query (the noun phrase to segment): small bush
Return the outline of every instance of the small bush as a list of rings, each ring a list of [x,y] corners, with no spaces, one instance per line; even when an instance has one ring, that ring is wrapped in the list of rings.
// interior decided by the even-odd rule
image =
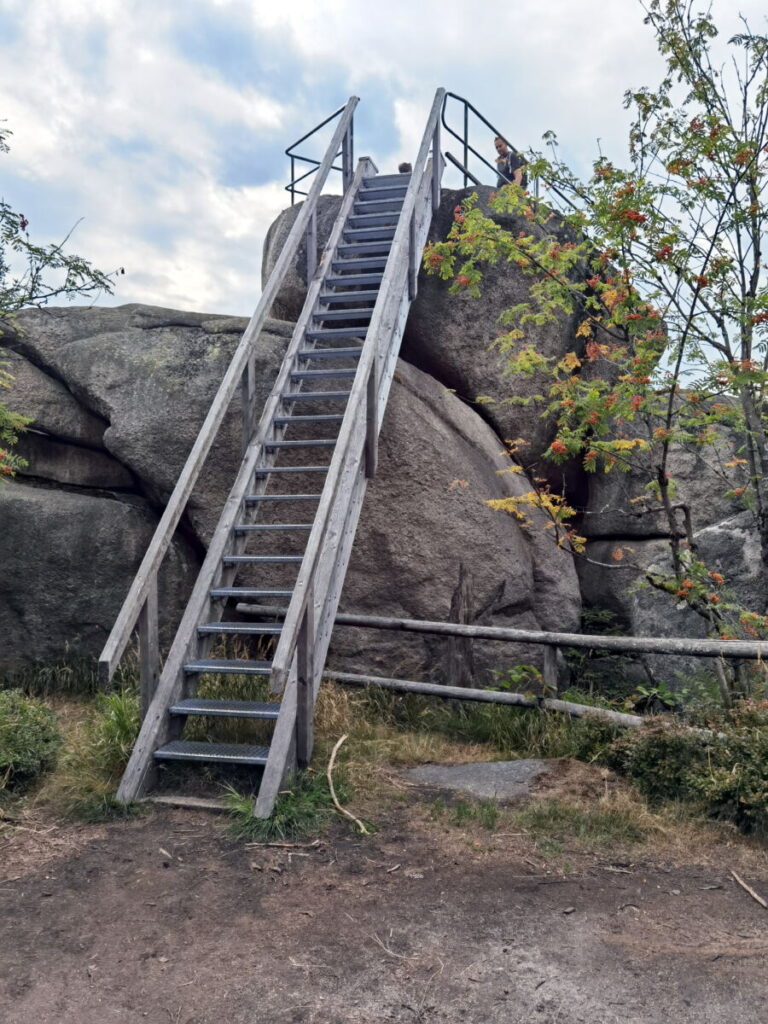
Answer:
[[[734,822],[743,832],[768,834],[768,730],[764,727],[729,731],[717,761],[706,770],[691,776],[690,785],[693,794],[703,801],[710,816]]]
[[[606,763],[617,771],[630,777],[644,795],[651,801],[690,799],[694,794],[693,778],[705,770],[712,745],[703,735],[681,727],[658,722],[642,728],[629,730],[611,746],[606,755]]]
[[[55,715],[38,700],[27,697],[19,690],[0,690],[0,790],[21,791],[55,766],[62,740]]]

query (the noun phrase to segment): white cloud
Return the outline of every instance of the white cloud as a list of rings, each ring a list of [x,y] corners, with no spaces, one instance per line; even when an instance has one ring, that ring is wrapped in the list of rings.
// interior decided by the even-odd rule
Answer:
[[[287,204],[281,181],[246,187],[229,187],[222,179],[227,138],[280,151],[303,123],[284,87],[234,86],[226,68],[204,67],[183,56],[172,42],[177,31],[193,24],[201,9],[261,41],[270,31],[285,47],[270,56],[299,66],[296,96],[319,81],[339,81],[338,103],[354,90],[372,110],[390,107],[397,140],[390,143],[392,125],[382,125],[381,137],[356,135],[357,151],[374,154],[384,169],[415,156],[435,87],[442,84],[466,96],[520,147],[537,146],[545,128],[558,131],[565,156],[585,170],[601,137],[605,149],[621,157],[628,117],[620,102],[624,88],[657,81],[662,66],[637,0],[518,0],[514,5],[500,0],[420,0],[393,0],[377,10],[356,0],[293,0],[289,5],[267,0],[206,0],[182,6],[155,0],[3,0],[0,17],[11,23],[0,68],[1,115],[14,131],[7,169],[32,184],[41,201],[39,215],[25,207],[38,236],[45,240],[48,196],[69,194],[71,221],[84,216],[73,245],[103,268],[126,265],[117,299],[248,314],[257,298],[261,244],[271,219]],[[740,25],[726,0],[714,0],[725,38]],[[765,29],[758,0],[741,4],[757,30]],[[479,148],[491,151],[491,138],[483,128],[474,138]]]

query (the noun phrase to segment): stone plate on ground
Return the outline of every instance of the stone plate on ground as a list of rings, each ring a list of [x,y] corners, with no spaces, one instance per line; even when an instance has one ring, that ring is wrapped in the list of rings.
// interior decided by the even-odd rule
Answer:
[[[459,793],[482,799],[513,800],[531,796],[535,782],[550,771],[546,761],[534,759],[522,759],[512,761],[501,761],[452,765],[438,764],[424,765],[407,771],[404,776],[410,781],[436,789]]]

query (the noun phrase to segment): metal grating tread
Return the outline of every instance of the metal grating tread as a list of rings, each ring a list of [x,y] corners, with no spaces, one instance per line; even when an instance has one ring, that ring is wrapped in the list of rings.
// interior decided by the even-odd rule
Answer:
[[[319,297],[319,301],[324,304],[333,305],[344,302],[375,301],[379,294],[378,290],[367,289],[365,290],[342,292],[324,292]]]
[[[359,346],[347,348],[341,347],[319,349],[317,348],[300,350],[297,354],[300,358],[309,359],[339,358],[350,359],[358,358],[362,351],[362,346]],[[318,317],[318,319],[324,319],[324,317]]]
[[[339,287],[346,288],[350,286],[365,286],[373,284],[378,284],[382,281],[383,274],[379,273],[364,273],[355,275],[329,276],[326,280],[326,287]],[[325,296],[323,301],[326,301]]]
[[[274,418],[274,423],[280,425],[301,424],[319,422],[324,422],[329,423],[334,422],[339,423],[343,421],[344,417],[344,413],[333,413],[331,414],[302,414],[282,416]]]
[[[212,743],[193,741],[178,740],[172,741],[155,751],[154,755],[157,760],[173,760],[251,765],[265,765],[268,757],[269,748],[255,745]]]
[[[312,319],[316,321],[370,320],[373,313],[373,306],[366,308],[355,308],[327,311],[318,311],[314,313]],[[305,354],[304,352],[299,354]]]
[[[328,392],[286,392],[281,396],[284,401],[313,401],[336,400],[347,399],[350,393],[349,391],[330,391]]]
[[[379,257],[352,257],[348,259],[336,260],[332,261],[332,267],[333,271],[337,272],[381,269],[383,271],[386,265],[387,259],[386,255]]]
[[[282,624],[269,624],[238,622],[217,622],[203,624],[198,627],[197,631],[199,635],[279,635],[283,630]]]
[[[212,599],[223,599],[236,598],[245,599],[268,598],[291,597],[293,593],[293,589],[264,589],[248,587],[222,587],[211,589],[209,593]]]
[[[198,659],[184,665],[184,672],[189,675],[216,674],[270,675],[271,670],[271,662],[251,660],[205,659]]]
[[[245,495],[245,504],[254,504],[260,502],[267,502],[271,501],[280,502],[284,501],[288,502],[293,501],[317,501],[321,498],[321,494],[272,494],[268,495],[262,494]]]
[[[313,465],[311,466],[296,466],[274,467],[262,467],[255,470],[255,476],[263,477],[272,474],[320,473],[324,473],[328,471],[329,466],[319,466]]]
[[[292,564],[299,564],[302,560],[304,556],[282,555],[256,556],[254,555],[229,555],[222,558],[222,562],[227,565],[248,564],[277,564],[281,563]]]
[[[306,380],[325,379],[348,378],[354,377],[357,371],[356,368],[336,368],[334,369],[309,369],[292,371],[290,375],[291,380]]]
[[[313,439],[265,442],[264,448],[268,450],[279,449],[299,449],[317,447],[333,447],[336,443],[336,439]]]
[[[309,523],[261,524],[261,522],[256,524],[237,524],[234,528],[235,533],[240,534],[246,534],[251,532],[268,531],[278,532],[281,531],[300,531],[311,530],[313,524]]]
[[[169,708],[169,713],[173,715],[201,715],[215,717],[227,717],[251,719],[276,719],[279,714],[279,703],[232,700],[221,700],[190,698],[178,702]]]
[[[366,323],[355,327],[340,327],[324,329],[309,330],[304,334],[308,339],[317,341],[326,339],[331,340],[338,338],[362,338],[366,335],[367,327]]]

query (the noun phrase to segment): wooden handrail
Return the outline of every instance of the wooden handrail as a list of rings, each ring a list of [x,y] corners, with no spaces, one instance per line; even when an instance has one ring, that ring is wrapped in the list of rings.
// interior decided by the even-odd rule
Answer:
[[[353,96],[349,99],[309,193],[293,225],[249,323],[237,348],[168,502],[137,573],[99,658],[99,676],[103,684],[109,683],[130,639],[187,503],[234,395],[285,276],[295,256],[334,160],[351,125],[358,98]]]

